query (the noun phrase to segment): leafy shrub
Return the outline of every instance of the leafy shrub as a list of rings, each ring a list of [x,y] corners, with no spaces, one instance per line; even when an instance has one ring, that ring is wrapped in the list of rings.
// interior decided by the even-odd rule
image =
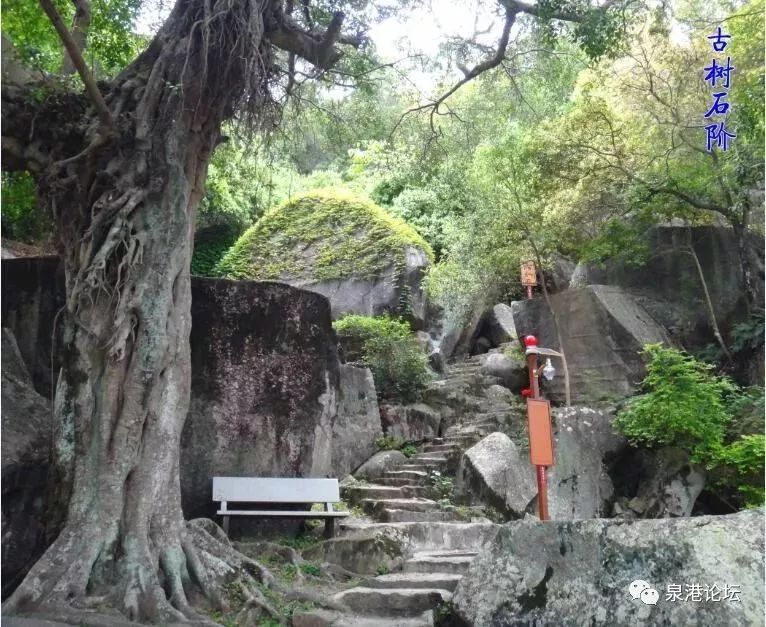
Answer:
[[[723,441],[725,430],[731,418],[731,411],[724,400],[737,389],[728,379],[716,377],[710,372],[713,368],[676,349],[655,344],[645,346],[645,352],[650,358],[646,376],[642,384],[643,393],[633,398],[619,414],[614,423],[632,443],[653,446],[677,446],[689,452],[694,461],[701,461]]]
[[[358,350],[361,362],[371,369],[379,397],[390,401],[415,402],[430,380],[427,358],[415,340],[407,323],[384,316],[378,317],[371,317],[356,315],[348,315],[335,322],[334,326],[348,359]]]
[[[764,462],[765,440],[763,433],[744,436],[728,445],[721,447],[715,451],[708,466],[716,471],[714,475],[719,486],[736,488],[743,498],[746,507],[758,507],[764,504]]]
[[[454,495],[454,482],[453,478],[443,475],[439,471],[431,470],[428,476],[429,491],[432,499],[440,501],[446,501],[448,504],[452,502]]]
[[[417,453],[417,449],[414,444],[408,443],[401,447],[402,453],[408,458],[413,456]]]
[[[756,388],[741,390],[725,377],[716,377],[712,372],[713,366],[705,364],[678,350],[655,344],[645,346],[645,351],[650,357],[647,374],[642,384],[643,393],[633,398],[618,415],[614,423],[632,443],[650,446],[676,446],[687,451],[693,461],[704,464],[711,473],[714,485],[720,489],[732,489],[739,493],[740,500],[747,506],[761,506],[764,501],[764,433],[742,433],[746,431],[762,430],[762,424],[745,417],[763,405],[763,389]]]

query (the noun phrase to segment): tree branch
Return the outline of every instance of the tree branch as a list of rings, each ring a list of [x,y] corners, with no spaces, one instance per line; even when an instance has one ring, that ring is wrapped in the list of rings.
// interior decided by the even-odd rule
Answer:
[[[304,59],[319,69],[330,69],[340,58],[343,53],[336,47],[337,43],[356,45],[361,44],[361,39],[342,35],[341,32],[344,16],[342,12],[335,12],[326,30],[322,34],[315,31],[306,32],[291,18],[284,13],[265,33],[267,39],[277,47]]]
[[[508,8],[502,33],[495,51],[493,55],[470,69],[461,67],[464,77],[436,99],[429,103],[412,108],[404,112],[390,134],[392,136],[407,116],[413,113],[427,109],[431,109],[431,131],[435,133],[433,121],[435,116],[438,112],[439,107],[453,94],[463,86],[481,74],[501,64],[505,56],[509,40],[511,29],[515,21],[517,11]]]
[[[63,22],[62,18],[53,4],[52,0],[39,0],[41,6],[53,25],[84,84],[87,92],[96,109],[102,127],[110,129],[114,127],[112,117],[90,71],[86,65],[81,52],[72,35]]]
[[[80,51],[85,50],[88,31],[90,25],[92,12],[89,0],[71,0],[75,7],[75,14],[73,19],[71,33],[73,41]],[[62,73],[68,75],[75,73],[77,70],[72,59],[71,55],[65,52]]]

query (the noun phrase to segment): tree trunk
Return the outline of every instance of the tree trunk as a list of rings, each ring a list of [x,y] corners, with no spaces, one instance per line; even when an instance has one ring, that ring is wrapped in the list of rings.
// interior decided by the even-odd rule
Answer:
[[[212,20],[209,3],[180,0],[150,47],[110,85],[104,96],[118,130],[112,137],[98,136],[103,131],[83,96],[72,96],[52,114],[45,139],[51,157],[38,175],[40,194],[53,212],[65,267],[67,300],[63,359],[54,405],[57,428],[55,463],[68,505],[63,530],[4,606],[4,612],[86,607],[94,599],[113,605],[133,619],[164,622],[198,618],[186,599],[193,583],[219,602],[208,581],[243,564],[222,538],[216,539],[199,526],[185,524],[180,504],[179,442],[189,403],[190,265],[196,207],[201,199],[208,160],[219,137],[220,125],[243,96],[262,104],[263,97],[248,86],[265,84],[263,75],[258,77],[251,62],[260,60],[265,3],[232,2]]]
[[[750,246],[748,240],[749,233],[746,224],[732,223],[742,275],[742,283],[748,309],[751,314],[753,310],[760,306],[760,303],[757,292],[753,282],[753,272]]]

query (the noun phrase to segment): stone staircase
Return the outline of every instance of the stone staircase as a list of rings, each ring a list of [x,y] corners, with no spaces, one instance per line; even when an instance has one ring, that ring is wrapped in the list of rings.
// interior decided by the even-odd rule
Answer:
[[[334,599],[347,607],[350,613],[341,615],[323,610],[313,611],[293,620],[296,626],[420,627],[433,624],[432,610],[442,603],[449,601],[455,588],[487,536],[485,527],[492,526],[487,520],[467,522],[454,508],[446,508],[432,497],[431,479],[434,471],[453,476],[464,452],[485,436],[495,431],[516,432],[525,437],[525,428],[521,406],[506,389],[498,386],[498,379],[481,373],[480,358],[476,357],[448,367],[445,378],[434,383],[427,392],[427,403],[441,412],[446,427],[440,437],[420,443],[417,453],[401,464],[387,471],[374,483],[355,484],[344,488],[344,499],[360,508],[375,521],[364,528],[384,527],[412,533],[415,526],[433,526],[437,541],[425,548],[414,543],[416,549],[403,565],[402,571],[366,579],[357,586],[336,594]],[[355,530],[358,526],[341,523],[340,534]],[[471,532],[472,524],[482,528],[481,534]],[[450,528],[462,530],[452,539]]]

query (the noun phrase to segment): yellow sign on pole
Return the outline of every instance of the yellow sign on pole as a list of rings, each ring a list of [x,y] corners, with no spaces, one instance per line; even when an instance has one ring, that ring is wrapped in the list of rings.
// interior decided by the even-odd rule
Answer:
[[[531,261],[529,262],[522,263],[521,268],[521,281],[523,286],[537,286],[537,280],[536,267],[534,262]]]

